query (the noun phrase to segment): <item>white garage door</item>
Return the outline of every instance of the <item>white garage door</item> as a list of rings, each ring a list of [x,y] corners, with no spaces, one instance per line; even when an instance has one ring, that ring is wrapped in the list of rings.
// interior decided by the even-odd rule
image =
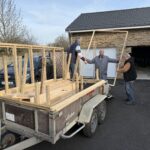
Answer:
[[[80,70],[80,74],[86,77],[92,78],[90,77],[95,77],[95,66],[90,64],[84,64],[81,60],[80,63],[81,65]],[[85,56],[86,50],[84,49],[82,49],[82,53],[85,57],[89,59],[91,59],[98,55],[99,55],[99,49],[93,50],[95,49],[90,49],[86,55],[87,56]],[[116,64],[114,63],[109,63],[108,68],[108,73],[107,71],[108,77],[113,78],[115,77],[116,71]],[[116,49],[114,48],[104,48],[104,54],[111,58],[115,58],[116,60]]]

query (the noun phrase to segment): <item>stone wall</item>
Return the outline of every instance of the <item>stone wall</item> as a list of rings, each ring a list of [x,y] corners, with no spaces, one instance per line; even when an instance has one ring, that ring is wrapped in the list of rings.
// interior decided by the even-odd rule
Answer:
[[[125,36],[125,33],[120,33],[96,32],[91,45],[91,48],[95,47],[100,48],[117,48],[119,50],[123,49],[122,48]],[[127,50],[130,51],[129,48],[130,47],[135,46],[149,46],[150,44],[150,29],[138,29],[136,30],[129,30],[128,38],[127,43],[127,45],[126,45],[128,48]],[[76,37],[80,37],[81,39],[81,48],[87,48],[89,44],[92,34],[92,32],[89,32],[85,33],[73,33],[71,38],[73,42]]]

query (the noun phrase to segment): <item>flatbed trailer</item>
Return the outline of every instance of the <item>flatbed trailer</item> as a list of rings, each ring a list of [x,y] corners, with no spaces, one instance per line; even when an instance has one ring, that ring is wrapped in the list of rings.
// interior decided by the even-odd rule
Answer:
[[[87,136],[91,136],[95,131],[97,126],[98,116],[99,118],[99,122],[104,120],[106,111],[104,99],[105,101],[106,97],[103,93],[103,86],[105,86],[105,81],[100,81],[95,84],[77,93],[70,96],[70,90],[68,90],[69,94],[67,99],[67,96],[63,98],[57,102],[52,103],[50,107],[43,104],[37,105],[25,101],[15,100],[15,98],[10,98],[6,97],[0,98],[0,102],[2,121],[4,125],[5,129],[24,136],[29,138],[31,137],[35,137],[38,139],[45,140],[55,144],[59,138],[69,138],[82,129],[89,125],[93,114],[97,117],[93,121],[95,124],[94,129],[87,129],[89,130],[84,132]],[[79,128],[70,135],[65,134],[75,125],[79,125]],[[66,90],[65,87],[61,90]]]
[[[4,69],[5,86],[5,90],[0,91],[0,134],[1,148],[12,149],[24,149],[38,143],[42,141],[47,141],[54,144],[61,138],[67,139],[73,137],[77,133],[82,130],[85,136],[91,137],[95,132],[98,124],[100,124],[104,121],[106,113],[106,104],[105,100],[107,96],[109,90],[109,86],[107,82],[103,80],[95,79],[90,79],[92,80],[85,79],[77,73],[77,61],[75,72],[76,70],[73,80],[71,80],[67,77],[68,75],[71,56],[70,55],[67,63],[66,63],[64,54],[61,48],[56,48],[37,46],[26,45],[6,44],[2,43],[0,46],[7,49],[5,50],[12,49],[13,60],[14,64],[15,74],[16,87],[12,88],[9,88],[8,76],[7,71],[7,61],[3,59]],[[33,52],[35,49],[40,51],[42,49],[43,64],[42,65],[42,78],[40,82],[35,82],[34,79],[33,67],[34,69],[33,60]],[[45,58],[45,54],[48,50],[53,51],[52,55],[54,64],[54,79],[46,80]],[[24,53],[25,62],[22,70],[21,77],[19,77],[18,61],[17,56],[17,49],[27,49]],[[56,59],[55,54],[59,49],[62,55],[62,78],[57,79],[56,63]],[[26,84],[26,66],[28,58],[29,53],[30,64],[32,83],[30,84]],[[16,144],[16,136],[21,135],[20,142]],[[85,87],[84,83],[89,81],[91,83],[89,87]],[[3,58],[6,58],[5,52]],[[76,127],[73,131],[72,129],[76,126]]]

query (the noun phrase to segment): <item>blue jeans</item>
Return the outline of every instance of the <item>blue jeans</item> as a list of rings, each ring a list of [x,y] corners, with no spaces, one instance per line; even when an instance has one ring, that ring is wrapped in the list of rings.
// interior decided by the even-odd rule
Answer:
[[[127,81],[129,82],[125,82],[125,89],[127,96],[128,100],[134,102],[135,102],[135,96],[134,85],[134,81]]]

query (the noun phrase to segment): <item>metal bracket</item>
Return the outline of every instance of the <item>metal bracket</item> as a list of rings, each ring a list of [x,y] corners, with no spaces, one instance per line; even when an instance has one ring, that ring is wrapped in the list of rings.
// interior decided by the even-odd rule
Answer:
[[[62,134],[61,137],[61,138],[66,139],[72,138],[72,137],[82,130],[85,126],[85,124],[82,124],[82,126],[76,130],[76,131],[69,135]]]

